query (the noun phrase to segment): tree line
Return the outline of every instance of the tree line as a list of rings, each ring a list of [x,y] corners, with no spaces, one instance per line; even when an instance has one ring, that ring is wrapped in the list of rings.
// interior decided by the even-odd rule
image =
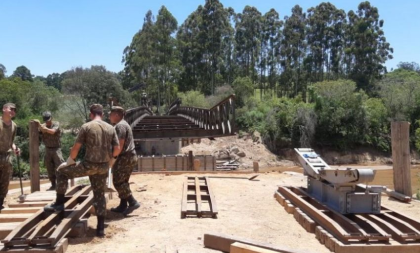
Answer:
[[[309,85],[327,80],[349,79],[356,82],[357,88],[370,92],[374,83],[386,72],[385,61],[392,58],[393,49],[387,41],[383,29],[384,21],[380,19],[378,9],[367,2],[361,2],[355,11],[346,12],[327,2],[323,2],[305,11],[298,5],[294,6],[290,14],[282,18],[274,8],[263,14],[256,7],[246,6],[241,13],[235,13],[232,8],[226,7],[218,0],[206,0],[179,26],[177,21],[166,7],[162,6],[156,17],[149,10],[145,15],[143,25],[133,38],[129,46],[124,49],[123,57],[124,69],[121,73],[123,86],[127,88],[140,83],[146,84],[150,93],[167,102],[174,98],[177,91],[198,90],[206,95],[215,94],[215,88],[225,85],[232,85],[237,78],[249,77],[254,87],[261,90],[260,97],[267,93],[275,94],[279,97],[295,97],[299,95],[306,99]]]

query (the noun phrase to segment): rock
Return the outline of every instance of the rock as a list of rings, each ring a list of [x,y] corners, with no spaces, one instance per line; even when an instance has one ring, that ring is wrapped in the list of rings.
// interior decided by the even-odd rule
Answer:
[[[240,152],[236,154],[240,157],[245,157],[246,156],[245,152],[241,151]]]
[[[230,151],[235,154],[239,153],[239,148],[236,146],[235,146],[231,148]]]

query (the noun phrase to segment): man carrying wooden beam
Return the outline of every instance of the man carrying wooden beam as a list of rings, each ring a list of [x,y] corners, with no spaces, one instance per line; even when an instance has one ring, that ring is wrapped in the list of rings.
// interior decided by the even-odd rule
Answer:
[[[94,205],[98,221],[97,230],[97,236],[102,237],[105,235],[104,230],[104,225],[106,210],[106,202],[105,195],[106,180],[109,168],[115,162],[114,158],[120,153],[120,149],[117,135],[114,128],[109,124],[102,120],[103,112],[103,107],[99,104],[93,104],[90,108],[90,122],[83,124],[75,142],[70,152],[70,155],[66,162],[59,166],[57,170],[57,197],[55,203],[45,206],[44,210],[48,212],[60,211],[64,210],[65,198],[65,194],[67,190],[68,180],[77,177],[89,176],[94,196]],[[83,144],[86,151],[83,162],[74,163],[76,158]]]
[[[110,209],[114,212],[121,213],[126,216],[140,207],[139,202],[134,198],[130,189],[129,179],[133,170],[137,163],[137,157],[132,130],[129,124],[124,120],[125,110],[121,107],[115,106],[111,108],[110,118],[111,124],[115,125],[116,132],[120,143],[121,152],[116,159],[114,166],[112,167],[113,181],[114,186],[118,193],[119,194],[120,202],[119,206]]]
[[[17,125],[11,120],[16,114],[16,105],[12,103],[7,103],[3,105],[3,110],[2,116],[0,122],[0,210],[4,208],[3,205],[4,199],[8,192],[9,182],[12,171],[11,155],[12,151],[18,156],[20,155],[20,149],[14,144],[14,140],[16,133]]]
[[[42,125],[38,120],[34,120],[39,124],[39,129],[41,133],[42,139],[45,146],[45,150],[44,163],[47,169],[48,177],[51,182],[51,186],[48,190],[56,190],[56,170],[64,161],[61,150],[61,142],[60,138],[61,136],[61,132],[58,121],[52,121],[52,116],[51,112],[47,111],[42,114],[44,123]]]

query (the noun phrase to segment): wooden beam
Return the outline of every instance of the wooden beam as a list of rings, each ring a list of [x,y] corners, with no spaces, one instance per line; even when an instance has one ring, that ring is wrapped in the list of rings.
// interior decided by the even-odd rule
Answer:
[[[230,253],[277,253],[280,251],[276,251],[262,248],[255,246],[250,245],[238,242],[234,242],[236,243],[231,244],[230,249]]]
[[[198,177],[195,177],[195,185],[196,203],[196,208],[198,216],[199,217],[200,217],[202,216],[201,199],[200,181]]]
[[[411,175],[410,171],[411,167],[411,160],[409,142],[409,134],[410,122],[392,122],[391,125],[392,147],[393,168],[394,172],[394,188],[396,192],[412,197],[411,180]]]
[[[38,191],[40,190],[40,178],[39,157],[39,140],[38,123],[34,121],[31,120],[29,123],[29,142],[30,162],[29,160],[30,166],[30,172],[31,188],[31,192]]]
[[[236,242],[240,242],[243,243],[278,252],[285,253],[310,253],[310,251],[306,250],[305,251],[293,250],[286,247],[276,246],[271,244],[259,242],[252,240],[239,237],[216,233],[209,234],[204,234],[204,246],[211,249],[218,250],[224,252],[230,252],[230,245]]]

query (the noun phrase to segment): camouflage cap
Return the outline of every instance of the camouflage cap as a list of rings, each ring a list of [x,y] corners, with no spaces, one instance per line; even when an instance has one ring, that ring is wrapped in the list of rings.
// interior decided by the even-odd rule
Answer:
[[[50,121],[52,117],[52,116],[51,112],[47,111],[46,111],[42,113],[43,120],[44,122],[46,121]]]
[[[103,106],[100,104],[92,104],[90,107],[90,112],[93,113],[102,114],[103,112]]]
[[[11,108],[15,108],[16,110],[16,105],[13,103],[7,103],[3,105],[3,108],[10,107]]]
[[[125,112],[124,108],[120,106],[114,106],[111,108],[111,112],[122,112],[124,115]]]

